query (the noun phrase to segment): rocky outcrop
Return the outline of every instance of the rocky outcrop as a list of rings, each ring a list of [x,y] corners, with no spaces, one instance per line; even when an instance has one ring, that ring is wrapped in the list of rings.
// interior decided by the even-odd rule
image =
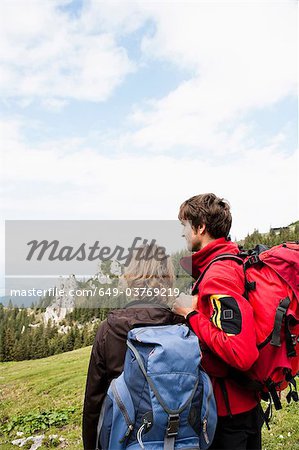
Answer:
[[[53,324],[58,325],[60,321],[64,319],[67,313],[72,312],[74,308],[74,296],[73,294],[76,289],[78,284],[76,279],[74,275],[72,275],[67,278],[68,279],[60,277],[56,286],[57,287],[54,302],[46,308],[44,315],[44,322],[46,325],[50,319]]]
[[[71,275],[67,278],[60,277],[55,287],[55,298],[51,305],[47,307],[43,318],[44,324],[47,324],[50,319],[53,324],[58,325],[65,318],[68,313],[72,312],[75,306],[75,301],[76,295],[74,295],[78,286],[78,282],[75,277],[75,275]],[[105,271],[101,261],[98,265],[96,274],[87,281],[89,287],[93,288],[97,287],[99,283],[103,285],[109,285],[113,282],[111,278],[118,278],[121,274],[121,266],[119,262],[114,259]],[[61,329],[60,332],[68,332],[64,329]]]

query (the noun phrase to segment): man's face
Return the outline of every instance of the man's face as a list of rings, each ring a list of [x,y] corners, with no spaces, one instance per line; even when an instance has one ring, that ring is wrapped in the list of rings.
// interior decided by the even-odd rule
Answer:
[[[186,238],[187,248],[188,250],[193,252],[198,251],[201,247],[201,236],[199,232],[199,228],[196,232],[192,227],[190,222],[186,220],[182,220],[183,229],[182,236]]]

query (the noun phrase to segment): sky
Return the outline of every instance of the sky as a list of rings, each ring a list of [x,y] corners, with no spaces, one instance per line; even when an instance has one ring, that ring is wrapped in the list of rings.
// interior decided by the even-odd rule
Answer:
[[[2,237],[5,219],[177,219],[179,205],[186,199],[199,193],[212,192],[230,201],[233,216],[232,239],[242,239],[256,228],[265,233],[272,227],[284,226],[298,219],[297,82],[297,4],[295,0],[273,1],[141,1],[137,2],[86,0],[2,0],[0,7],[0,113]]]

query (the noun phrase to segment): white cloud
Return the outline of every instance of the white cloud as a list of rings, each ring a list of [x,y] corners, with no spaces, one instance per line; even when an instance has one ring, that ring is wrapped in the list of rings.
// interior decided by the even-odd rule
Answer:
[[[267,145],[259,143],[246,119],[246,114],[268,106],[294,93],[296,78],[295,60],[296,42],[295,3],[290,1],[281,3],[271,2],[188,2],[171,4],[166,2],[85,2],[81,17],[72,19],[55,9],[58,1],[32,2],[2,2],[1,9],[6,12],[3,31],[7,37],[0,48],[5,66],[0,87],[6,90],[8,96],[17,95],[25,106],[32,98],[39,97],[47,108],[60,108],[67,99],[104,100],[134,66],[121,46],[116,43],[122,35],[135,31],[149,21],[155,25],[149,34],[145,26],[142,44],[143,60],[149,64],[154,60],[169,61],[190,76],[166,96],[136,105],[129,119],[135,130],[121,134],[113,128],[114,142],[109,136],[106,145],[120,150],[116,157],[103,156],[105,137],[101,136],[101,146],[90,145],[82,138],[51,140],[37,145],[28,143],[23,136],[22,123],[8,121],[3,123],[3,145],[5,152],[5,168],[2,179],[5,183],[5,217],[10,218],[130,218],[167,219],[176,218],[179,203],[195,193],[213,191],[231,201],[235,217],[233,234],[240,238],[257,227],[266,232],[270,225],[285,225],[298,217],[297,176],[297,161],[295,155],[286,155],[284,130],[272,136]],[[184,157],[165,156],[168,149],[171,155],[179,148],[186,152]],[[145,150],[147,154],[141,157],[137,150]]]
[[[289,95],[296,96],[296,81],[297,31],[295,2],[242,2],[190,2],[171,5],[164,3],[147,5],[156,21],[156,31],[151,37],[147,36],[143,39],[143,51],[146,58],[171,61],[179,67],[193,72],[193,76],[163,98],[149,101],[146,105],[136,107],[132,118],[137,128],[136,132],[127,135],[127,140],[138,147],[147,147],[154,151],[170,150],[175,146],[197,147],[202,153],[225,154],[229,152],[237,152],[250,137],[250,125],[245,122],[246,114],[261,108],[268,107]],[[230,123],[237,121],[235,132],[231,133]]]
[[[22,2],[14,0],[3,0],[1,4],[0,58],[1,62],[0,71],[0,88],[3,97],[17,97],[51,99],[70,99],[94,101],[104,101],[122,81],[127,74],[135,70],[135,66],[129,59],[125,49],[117,45],[113,36],[109,33],[100,31],[93,33],[81,27],[80,19],[72,18],[57,7],[67,3],[63,1],[53,1],[49,0],[41,2],[30,0]]]
[[[67,103],[67,101],[62,99],[54,98],[46,98],[42,100],[42,104],[44,108],[50,111],[55,112],[59,112]]]
[[[193,75],[167,96],[141,108],[143,120],[134,139],[139,146],[146,146],[149,140],[147,136],[153,136],[149,146],[167,150],[174,142],[203,145],[218,133],[217,126],[253,108],[266,106],[295,91],[296,75],[296,6],[294,1],[278,2],[271,1],[250,2],[244,1],[222,2],[131,2],[123,1],[115,2],[91,0],[83,3],[82,12],[72,16],[58,8],[70,2],[62,0],[29,1],[4,0],[1,4],[0,88],[3,92],[2,96],[32,99],[39,97],[47,108],[55,99],[62,107],[67,99],[104,101],[124,79],[127,74],[137,69],[136,62],[129,60],[126,50],[119,44],[119,37],[134,32],[146,24],[152,23],[152,27],[144,28],[141,44],[143,59],[149,63],[154,60],[169,61],[178,67],[186,70]],[[166,131],[173,135],[165,140]],[[187,137],[186,142],[181,135]]]
[[[152,15],[151,11],[149,11],[145,2],[130,0],[131,1],[123,0],[114,1],[104,0],[100,1],[96,0],[90,0],[87,2],[83,2],[83,6],[80,23],[82,27],[90,32],[97,32],[101,30],[120,36],[129,34],[139,29]]]
[[[242,160],[235,160],[228,164],[217,165],[194,158],[184,158],[178,159],[168,156],[144,156],[136,157],[126,154],[111,158],[99,154],[95,148],[89,148],[81,140],[48,142],[32,149],[24,140],[18,123],[5,123],[4,127],[6,137],[2,137],[2,147],[6,149],[5,164],[2,176],[4,191],[3,203],[4,215],[7,219],[176,219],[179,205],[187,198],[198,193],[211,191],[228,199],[232,205],[234,217],[233,237],[243,237],[257,227],[262,231],[268,231],[270,225],[275,226],[285,225],[298,218],[298,197],[296,189],[297,159],[295,155],[281,156],[280,139],[263,149],[255,149],[243,154]]]

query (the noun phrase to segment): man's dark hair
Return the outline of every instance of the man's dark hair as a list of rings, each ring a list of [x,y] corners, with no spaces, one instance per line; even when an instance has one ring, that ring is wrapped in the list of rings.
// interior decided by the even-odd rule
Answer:
[[[195,231],[204,224],[206,225],[206,230],[213,238],[228,237],[232,222],[232,218],[228,202],[212,193],[203,194],[194,196],[185,201],[180,207],[178,218],[181,220],[186,220],[190,222]]]

